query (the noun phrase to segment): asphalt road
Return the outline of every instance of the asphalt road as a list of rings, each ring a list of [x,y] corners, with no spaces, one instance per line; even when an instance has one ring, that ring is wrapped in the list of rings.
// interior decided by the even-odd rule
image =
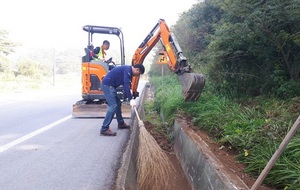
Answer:
[[[3,190],[71,190],[110,190],[115,180],[122,154],[130,135],[130,130],[117,130],[117,123],[114,119],[110,128],[117,131],[117,137],[105,137],[99,135],[100,128],[103,120],[102,118],[90,119],[84,119],[72,118],[72,105],[81,98],[79,91],[70,91],[64,92],[58,91],[50,92],[41,92],[19,93],[8,95],[0,95],[0,189]],[[126,122],[130,124],[132,122],[127,118]]]

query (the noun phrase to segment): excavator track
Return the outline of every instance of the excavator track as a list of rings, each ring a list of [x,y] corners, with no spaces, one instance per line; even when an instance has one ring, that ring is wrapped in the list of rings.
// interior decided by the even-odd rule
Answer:
[[[107,104],[103,103],[104,104],[91,104],[84,100],[81,100],[73,104],[73,109],[72,116],[75,118],[104,118],[106,114],[107,108]],[[121,109],[123,118],[131,118],[131,107],[127,102],[123,102],[122,107]]]
[[[182,90],[185,102],[190,102],[197,101],[199,98],[205,84],[205,79],[204,75],[195,73],[184,73],[178,76],[182,87]]]

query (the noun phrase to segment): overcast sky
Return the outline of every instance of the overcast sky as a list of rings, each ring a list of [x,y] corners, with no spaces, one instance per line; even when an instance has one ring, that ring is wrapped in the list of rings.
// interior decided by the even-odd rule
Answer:
[[[157,22],[159,18],[165,19],[169,26],[174,25],[180,14],[191,8],[199,0],[108,0],[104,1],[98,0],[77,0],[73,1],[67,0],[0,0],[1,4],[0,17],[0,29],[4,29],[8,31],[10,40],[21,42],[23,46],[60,47],[77,46],[77,44],[87,45],[87,34],[82,30],[82,26],[90,24],[95,25],[121,27],[124,35],[126,48],[137,48],[142,41],[154,26]]]

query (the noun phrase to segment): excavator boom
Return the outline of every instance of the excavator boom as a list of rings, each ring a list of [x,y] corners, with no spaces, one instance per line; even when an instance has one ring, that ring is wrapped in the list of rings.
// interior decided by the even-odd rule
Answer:
[[[160,40],[164,48],[164,52],[168,58],[168,63],[170,70],[177,74],[182,87],[182,91],[185,101],[197,101],[199,98],[205,84],[205,77],[200,73],[193,73],[192,69],[185,56],[184,56],[179,44],[174,34],[170,32],[170,30],[168,26],[164,20],[161,18],[144,40],[136,50],[132,60],[132,65],[140,63],[143,63],[144,59],[156,44],[157,44]],[[139,77],[133,77],[132,84],[132,91],[134,96],[138,96],[137,88],[138,86]]]

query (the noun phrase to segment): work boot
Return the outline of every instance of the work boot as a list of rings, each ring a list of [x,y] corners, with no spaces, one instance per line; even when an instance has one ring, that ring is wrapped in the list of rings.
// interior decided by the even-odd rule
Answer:
[[[105,136],[116,136],[117,134],[117,133],[112,131],[109,129],[105,130],[107,131],[102,131],[101,130],[100,135]]]
[[[118,124],[118,129],[128,129],[131,127],[124,122],[122,124]]]

